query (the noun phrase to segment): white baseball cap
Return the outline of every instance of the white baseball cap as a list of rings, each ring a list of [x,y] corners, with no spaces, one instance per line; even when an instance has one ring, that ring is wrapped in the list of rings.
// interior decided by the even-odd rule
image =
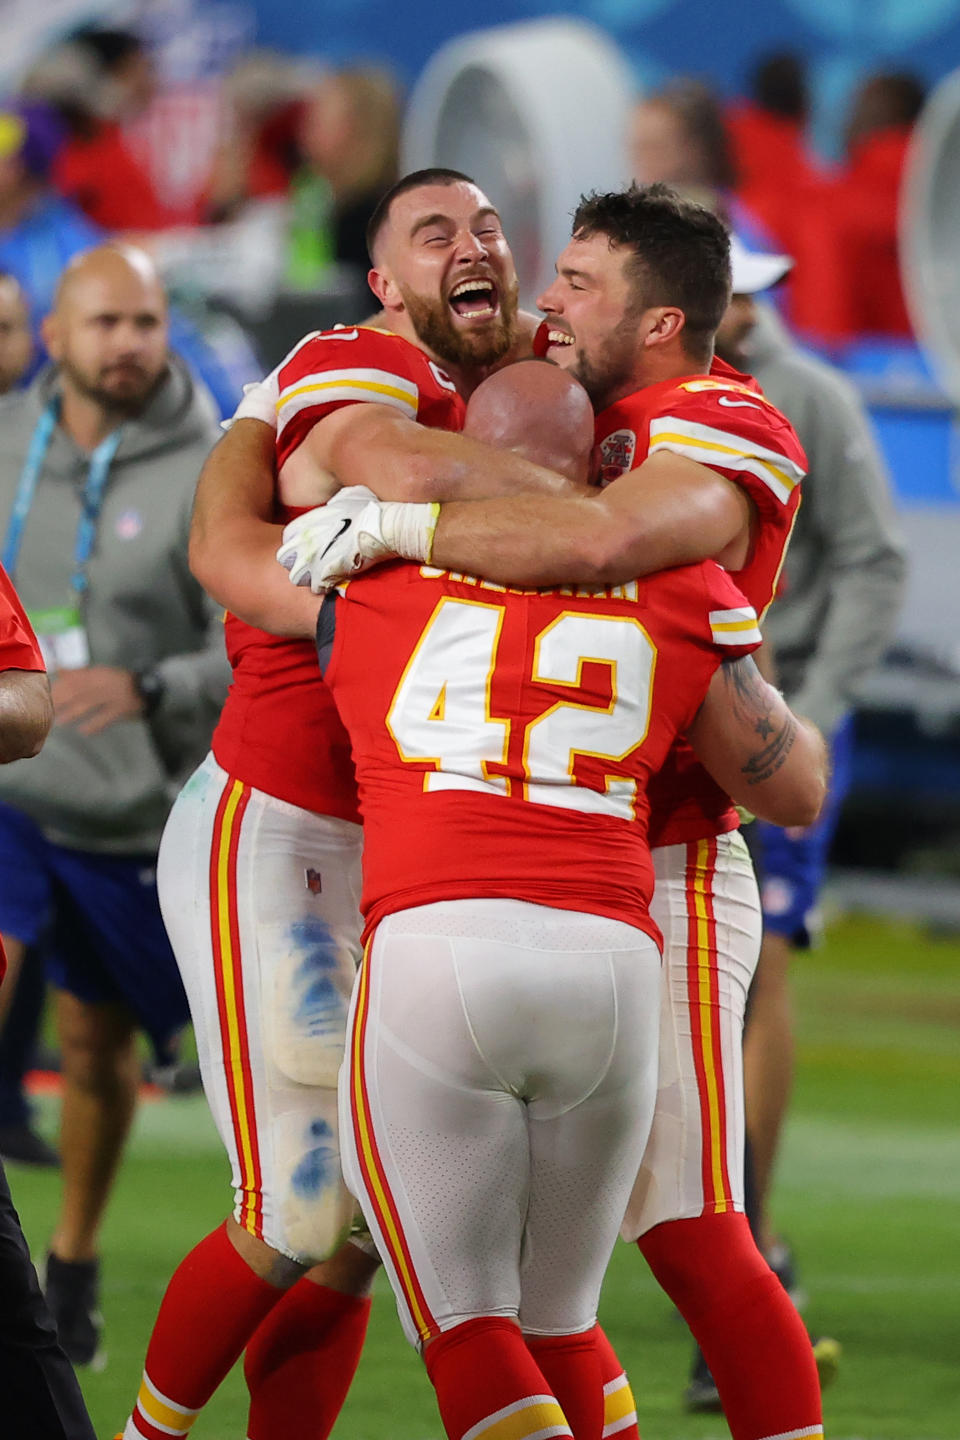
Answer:
[[[730,252],[732,275],[732,293],[751,295],[768,289],[785,276],[794,264],[793,257],[781,254],[773,254],[750,251],[733,233],[730,238]]]

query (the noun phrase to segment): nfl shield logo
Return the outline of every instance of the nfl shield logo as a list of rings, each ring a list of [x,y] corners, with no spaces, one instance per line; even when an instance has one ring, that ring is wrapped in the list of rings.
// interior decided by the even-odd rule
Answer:
[[[305,869],[305,879],[306,887],[311,894],[317,895],[321,893],[322,889],[321,875],[318,871],[312,868]]]
[[[601,457],[601,485],[606,485],[631,469],[636,448],[636,435],[632,430],[623,429],[612,432],[600,444]]]
[[[118,538],[125,541],[135,539],[140,533],[143,527],[143,517],[137,509],[130,508],[123,511],[117,518],[115,524],[115,531]]]

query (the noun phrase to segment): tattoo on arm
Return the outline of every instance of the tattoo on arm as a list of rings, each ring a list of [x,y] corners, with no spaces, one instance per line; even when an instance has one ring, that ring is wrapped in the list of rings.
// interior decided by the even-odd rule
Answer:
[[[722,670],[729,691],[734,712],[740,721],[755,731],[762,743],[740,770],[749,785],[768,780],[785,762],[796,738],[797,721],[788,709],[781,723],[773,716],[769,688],[749,656],[737,661],[724,663]]]

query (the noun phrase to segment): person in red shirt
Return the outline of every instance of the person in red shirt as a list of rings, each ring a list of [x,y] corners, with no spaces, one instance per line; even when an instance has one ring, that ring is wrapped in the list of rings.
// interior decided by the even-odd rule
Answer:
[[[69,99],[52,97],[64,119],[68,137],[58,153],[51,174],[56,189],[106,232],[150,232],[168,227],[174,220],[160,201],[150,175],[132,149],[123,128],[146,109],[157,90],[154,63],[143,41],[134,32],[90,27],[77,32],[65,46],[88,71],[85,85],[77,84]]]
[[[751,80],[751,99],[737,101],[725,111],[724,120],[735,160],[737,198],[747,213],[756,217],[769,239],[788,250],[795,242],[808,210],[823,203],[826,176],[816,165],[805,138],[809,104],[805,65],[799,57],[788,52],[769,56],[757,65]]]
[[[492,366],[529,346],[530,325],[517,320],[514,266],[493,205],[460,173],[436,169],[408,177],[382,200],[373,231],[374,280],[391,328],[342,327],[306,337],[274,371],[268,391],[270,426],[255,418],[240,419],[200,481],[191,554],[198,576],[228,609],[225,632],[234,679],[208,758],[177,800],[163,842],[158,873],[162,904],[192,1008],[205,1087],[233,1166],[234,1213],[190,1252],[171,1279],[150,1340],[139,1397],[125,1429],[127,1440],[184,1434],[242,1351],[251,1398],[249,1440],[284,1440],[311,1413],[319,1436],[332,1427],[358,1360],[370,1304],[366,1294],[376,1262],[362,1242],[338,1247],[353,1210],[339,1177],[335,1090],[358,945],[360,829],[349,742],[317,670],[312,637],[319,602],[290,588],[274,559],[281,525],[308,499],[311,505],[335,488],[340,446],[360,445],[366,464],[393,493],[429,494],[436,483],[467,493],[562,482],[519,458],[452,434],[462,424],[462,398]],[[237,444],[251,447],[262,470],[236,463]],[[314,486],[316,452],[322,452],[325,491]]]
[[[321,665],[353,744],[364,824],[365,959],[355,989],[351,1038],[340,1088],[345,1179],[359,1199],[391,1279],[406,1336],[422,1351],[450,1440],[492,1434],[507,1413],[517,1439],[546,1433],[598,1440],[608,1423],[596,1345],[599,1286],[649,1129],[656,1093],[659,932],[649,909],[655,876],[647,842],[649,782],[682,729],[704,744],[720,777],[763,808],[792,775],[806,774],[814,810],[823,791],[822,744],[811,730],[800,731],[771,689],[762,739],[749,709],[714,706],[713,673],[760,643],[755,613],[720,566],[707,562],[620,585],[518,591],[427,566],[390,564],[327,598],[318,628]],[[467,431],[493,416],[499,442],[540,460],[546,425],[552,463],[583,483],[593,442],[592,412],[584,390],[560,370],[535,364],[510,367],[484,383],[467,406]],[[786,770],[768,771],[769,746],[785,740],[784,724],[799,740]]]
[[[797,258],[796,279],[792,287],[790,317],[795,327],[821,341],[842,344],[861,335],[909,336],[913,331],[902,288],[899,252],[899,220],[902,182],[913,126],[925,102],[923,85],[910,74],[881,73],[868,77],[855,98],[846,135],[846,163],[815,206],[807,207],[798,220],[795,243],[786,246]]]
[[[0,1163],[0,1310],[0,1379],[6,1424],[13,1427],[11,1433],[36,1435],[37,1440],[94,1440],[94,1434],[74,1372],[61,1346],[33,1266],[3,1168]],[[37,755],[54,719],[49,686],[38,642],[6,572],[0,566],[0,765]],[[0,982],[7,966],[0,941]]]
[[[557,279],[538,301],[550,318],[551,351],[583,381],[598,413],[597,438],[605,447],[606,486],[598,494],[417,505],[377,502],[346,490],[317,515],[292,522],[281,557],[295,579],[310,574],[320,588],[393,553],[509,586],[612,584],[711,556],[726,567],[759,613],[770,601],[795,510],[805,461],[793,430],[750,380],[713,359],[713,336],[730,298],[729,240],[718,217],[660,185],[586,198],[575,215],[573,238],[559,258]],[[759,952],[760,908],[755,879],[729,803],[681,747],[671,754],[653,819],[657,884],[652,911],[665,937],[661,1089],[651,1140],[624,1225],[697,1337],[716,1381],[734,1440],[799,1432],[813,1438],[822,1432],[819,1387],[810,1340],[792,1304],[757,1249],[743,1213],[741,1029],[746,992]]]
[[[52,722],[52,705],[44,663],[36,637],[6,571],[0,565],[0,764],[31,757],[38,753]],[[6,958],[0,944],[0,981],[6,972]]]

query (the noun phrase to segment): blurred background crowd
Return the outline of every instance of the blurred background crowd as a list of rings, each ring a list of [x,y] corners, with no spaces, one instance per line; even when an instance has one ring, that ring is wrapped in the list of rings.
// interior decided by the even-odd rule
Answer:
[[[229,0],[83,4],[67,0],[53,8],[8,4],[10,43],[0,71],[0,380],[4,389],[28,383],[43,361],[40,325],[68,259],[107,236],[131,237],[154,256],[173,301],[172,342],[229,415],[243,384],[263,373],[307,330],[369,313],[363,226],[377,197],[401,170],[428,158],[404,145],[428,47],[463,30],[432,15],[411,28],[400,10],[369,3],[350,16],[338,7],[322,22],[309,6],[283,12]],[[931,86],[960,62],[960,4],[886,6],[879,29],[861,6],[829,18],[823,6],[784,4],[711,42],[713,24],[700,0],[650,0],[636,7],[598,0],[585,7],[619,46],[636,93],[616,147],[626,178],[668,181],[721,206],[749,248],[788,255],[794,261],[772,300],[795,338],[848,372],[869,407],[913,560],[897,643],[863,696],[851,793],[836,845],[854,892],[960,922],[960,908],[927,882],[960,863],[960,656],[943,596],[960,505],[954,470],[954,402],[932,368],[903,280],[903,193],[912,137]],[[522,220],[539,202],[513,116],[485,114],[500,153],[493,176],[478,176],[500,203],[523,269]],[[866,870],[898,870],[907,888],[874,894]],[[491,20],[527,18],[505,0]],[[497,175],[514,185],[512,202],[500,196]],[[434,157],[470,168],[467,155]],[[883,825],[893,806],[905,824]],[[479,99],[477,119],[499,102]]]
[[[52,635],[57,723],[43,758],[27,767],[55,820],[21,806],[72,866],[41,899],[106,915],[99,885],[122,862],[149,893],[157,934],[133,916],[139,948],[167,947],[155,902],[155,843],[175,786],[203,751],[228,682],[219,617],[186,571],[186,535],[195,475],[246,385],[274,367],[306,332],[371,316],[364,228],[379,198],[403,172],[438,163],[470,172],[500,208],[528,308],[549,279],[581,190],[664,181],[721,212],[735,233],[734,296],[718,336],[718,354],[754,374],[796,427],[810,460],[803,507],[766,634],[786,695],[833,739],[833,805],[821,832],[786,832],[789,855],[763,840],[765,951],[751,1001],[754,1033],[774,1037],[783,1101],[765,1152],[751,1133],[761,1202],[791,1084],[790,954],[819,938],[822,865],[832,843],[831,899],[841,910],[920,920],[925,928],[960,934],[960,807],[960,655],[953,600],[960,535],[960,265],[953,236],[960,217],[960,0],[770,0],[765,6],[718,7],[713,0],[581,0],[574,17],[551,16],[548,0],[494,0],[477,30],[445,9],[360,0],[48,0],[0,0],[0,396],[0,518],[6,527],[3,562],[35,617],[71,623]],[[64,1169],[64,1200],[51,1245],[46,1288],[71,1359],[88,1365],[98,1354],[96,1235],[134,1106],[133,1023],[101,1034],[78,1008],[59,1020],[65,1120],[60,1155],[33,1127],[26,1086],[45,997],[46,910],[16,871],[35,863],[19,825],[21,763],[0,783],[0,924],[11,963],[0,1012],[0,1157]],[[88,377],[111,358],[87,348],[85,319],[102,314],[105,285],[120,316],[147,328],[125,431]],[[156,1019],[154,1079],[170,1090],[197,1083],[176,1039],[187,1015],[147,996],[142,1009]],[[70,478],[84,518],[71,553],[59,495],[20,544],[38,483]],[[133,777],[143,781],[148,825],[119,837],[99,809]],[[88,560],[104,593],[95,653],[62,655],[83,629]],[[99,1136],[70,1110],[70,1088],[99,1095],[113,1128]],[[136,504],[114,501],[107,481],[125,466],[137,479]],[[61,810],[89,782],[78,833],[64,836]],[[792,1259],[772,1231],[763,1246],[790,1290]],[[142,742],[140,771],[116,739],[135,732]],[[126,560],[129,541],[148,542],[152,562]],[[50,592],[69,584],[71,608],[48,609]],[[100,934],[101,950],[132,948]],[[63,1306],[82,1323],[71,1337]]]
[[[32,314],[47,306],[59,266],[95,233],[127,234],[149,246],[184,299],[220,306],[248,325],[262,321],[286,293],[338,292],[367,267],[363,227],[376,199],[398,174],[404,93],[397,71],[382,63],[333,64],[258,47],[241,50],[225,61],[216,81],[195,89],[164,83],[160,49],[141,30],[94,23],[73,30],[42,48],[9,88],[0,122],[0,262],[24,284]],[[898,266],[898,197],[911,130],[924,104],[925,85],[916,74],[893,67],[867,72],[851,95],[838,133],[839,155],[829,162],[813,148],[810,136],[811,102],[806,63],[801,54],[783,50],[754,60],[743,93],[729,101],[706,79],[676,75],[638,97],[626,139],[628,167],[639,182],[661,180],[721,196],[739,232],[756,248],[786,251],[796,261],[784,295],[787,319],[804,338],[838,352],[864,336],[911,337]]]

